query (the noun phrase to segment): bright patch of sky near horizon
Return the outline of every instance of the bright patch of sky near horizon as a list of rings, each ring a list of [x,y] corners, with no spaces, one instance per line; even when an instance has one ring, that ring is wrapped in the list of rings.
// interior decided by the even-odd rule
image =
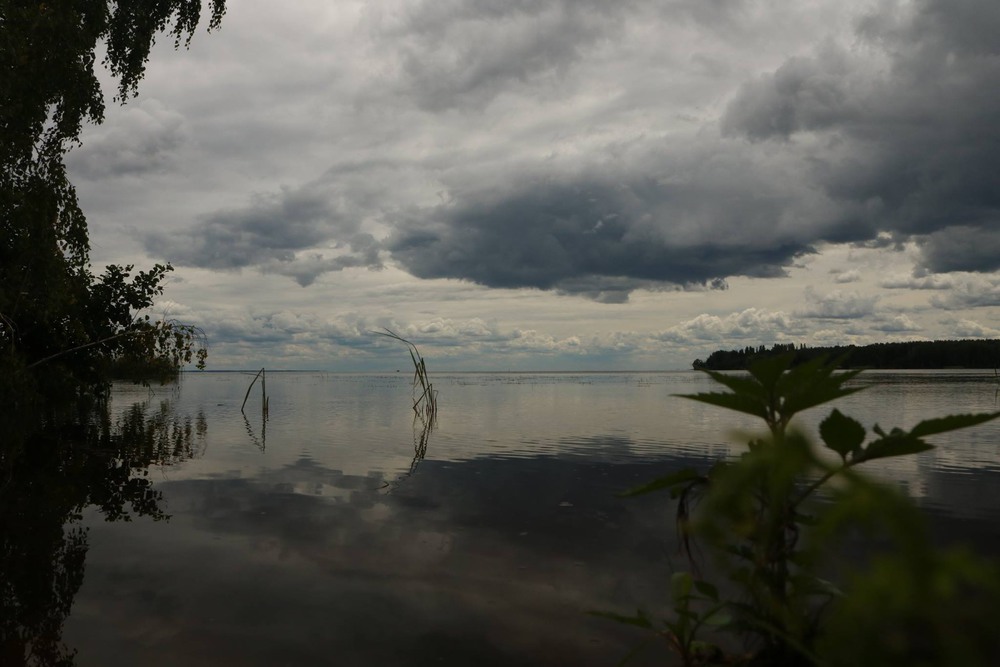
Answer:
[[[359,370],[397,367],[407,359],[367,332],[387,326],[416,341],[436,369],[679,369],[719,348],[789,341],[812,344],[1000,336],[1000,129],[1000,7],[992,0],[750,2],[741,0],[486,2],[482,0],[270,3],[232,1],[220,32],[196,35],[189,50],[174,51],[166,40],[154,50],[138,99],[108,109],[106,124],[88,129],[70,157],[71,173],[90,221],[94,264],[172,262],[177,269],[156,312],[204,326],[211,344],[210,366]]]

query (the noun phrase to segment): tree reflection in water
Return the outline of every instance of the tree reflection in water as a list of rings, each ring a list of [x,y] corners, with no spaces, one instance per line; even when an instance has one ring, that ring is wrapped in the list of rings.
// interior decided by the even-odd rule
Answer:
[[[161,506],[161,494],[153,488],[148,467],[170,465],[201,455],[207,426],[204,414],[181,420],[172,410],[168,400],[153,406],[148,402],[137,403],[115,417],[105,404],[92,408],[71,422],[46,428],[29,436],[0,440],[0,665],[62,666],[74,664],[74,651],[62,643],[62,629],[83,579],[88,542],[86,530],[79,525],[84,508],[94,505],[107,521],[129,521],[134,517],[147,517],[155,521],[168,519]],[[6,423],[18,417],[8,414],[0,425],[7,434],[27,431],[24,425]]]

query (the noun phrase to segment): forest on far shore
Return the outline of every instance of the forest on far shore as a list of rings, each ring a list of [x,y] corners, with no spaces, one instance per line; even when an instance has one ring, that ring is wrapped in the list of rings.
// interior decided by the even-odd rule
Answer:
[[[706,360],[696,359],[692,365],[695,369],[718,370],[745,370],[754,360],[794,352],[793,366],[824,355],[835,360],[839,359],[839,367],[846,368],[900,369],[997,369],[1000,364],[1000,340],[992,339],[964,340],[916,341],[879,343],[862,346],[851,345],[824,347],[809,347],[792,343],[776,343],[770,349],[763,345],[756,347],[750,346],[740,349],[715,351]]]

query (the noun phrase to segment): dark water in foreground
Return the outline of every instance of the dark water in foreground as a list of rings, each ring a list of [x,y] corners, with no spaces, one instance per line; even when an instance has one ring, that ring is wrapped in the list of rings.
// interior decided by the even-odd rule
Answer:
[[[459,374],[435,376],[441,409],[435,429],[413,422],[408,377],[295,373],[269,374],[270,418],[262,421],[259,392],[251,395],[244,418],[239,407],[252,375],[226,373],[187,375],[176,389],[118,388],[113,397],[107,439],[63,466],[58,483],[42,479],[22,484],[21,496],[54,501],[23,526],[9,571],[54,582],[22,616],[26,634],[60,635],[79,665],[614,665],[642,635],[583,613],[590,609],[661,609],[673,564],[681,566],[666,496],[620,500],[614,493],[680,467],[699,466],[740,451],[727,434],[753,422],[671,394],[709,390],[711,381],[699,373],[599,374]],[[942,539],[971,541],[979,550],[995,554],[1000,539],[1000,424],[939,437],[934,451],[888,463],[872,472],[903,487],[935,517]],[[934,415],[997,410],[998,397],[992,372],[868,373],[860,381],[872,387],[836,405],[864,423],[906,427]],[[62,525],[75,503],[84,505],[78,518]],[[824,417],[828,409],[804,416],[803,425]],[[50,564],[26,562],[49,552]],[[89,479],[85,490],[68,479]],[[654,649],[650,663],[666,657]]]

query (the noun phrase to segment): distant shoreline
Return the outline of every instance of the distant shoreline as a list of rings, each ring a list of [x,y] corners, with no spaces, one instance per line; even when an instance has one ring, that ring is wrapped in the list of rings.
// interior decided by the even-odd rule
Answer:
[[[763,345],[730,350],[716,350],[706,360],[696,359],[691,366],[699,370],[744,370],[756,360],[783,354],[794,354],[792,365],[797,365],[820,356],[827,356],[833,359],[840,359],[839,367],[845,368],[896,369],[900,370],[993,369],[1000,367],[1000,339],[966,339],[958,340],[919,341],[879,343],[862,346],[851,345],[822,347],[809,347],[792,343],[778,343],[768,349]]]

